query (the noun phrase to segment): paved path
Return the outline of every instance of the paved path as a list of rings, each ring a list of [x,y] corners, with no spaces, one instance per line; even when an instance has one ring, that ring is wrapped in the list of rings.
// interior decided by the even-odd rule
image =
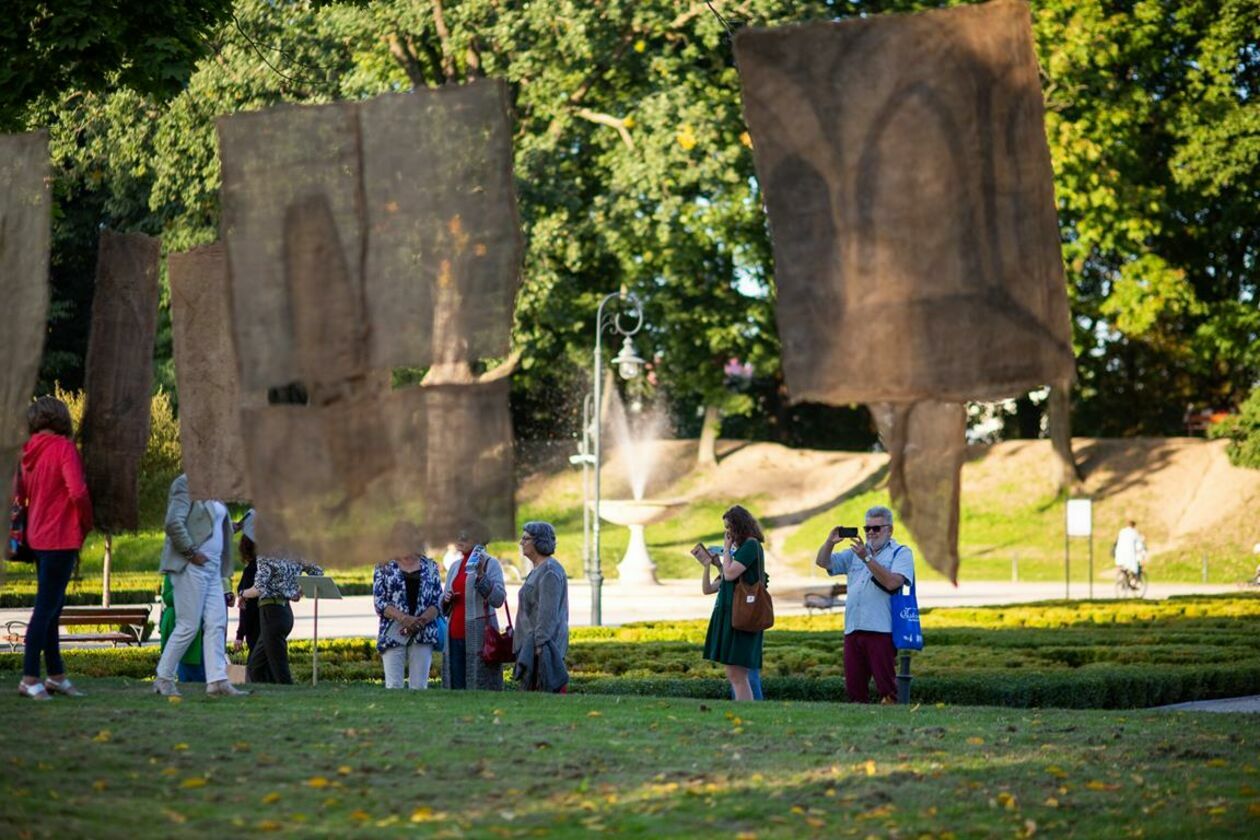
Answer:
[[[1229,712],[1250,713],[1260,714],[1260,694],[1251,696],[1204,701],[1189,702],[1154,708],[1155,711]]]

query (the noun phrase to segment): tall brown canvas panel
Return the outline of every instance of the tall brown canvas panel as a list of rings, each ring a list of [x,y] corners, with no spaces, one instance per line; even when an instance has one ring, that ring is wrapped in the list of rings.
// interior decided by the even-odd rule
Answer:
[[[477,382],[471,364],[488,354],[506,354],[522,251],[513,192],[505,90],[499,82],[478,82],[458,89],[418,92],[332,108],[285,108],[221,120],[225,241],[240,382],[246,470],[259,518],[259,550],[302,554],[330,566],[378,562],[417,546],[393,545],[395,534],[417,531],[431,547],[446,544],[465,520],[481,521],[497,536],[513,530],[511,437],[506,382]],[[392,388],[392,373],[397,367],[443,367],[442,380],[459,385]]]
[[[367,222],[371,243],[366,256],[365,281],[368,312],[372,325],[372,364],[377,367],[454,365],[507,354],[512,317],[523,250],[513,182],[512,155],[506,84],[496,79],[472,84],[379,97],[361,104]]]
[[[237,114],[218,120],[218,130],[223,174],[221,231],[233,283],[231,299],[243,387],[254,391],[301,379],[300,360],[295,357],[294,323],[289,304],[286,275],[286,224],[295,203],[320,195],[332,214],[335,245],[351,257],[347,263],[351,296],[362,297],[361,254],[364,237],[357,107],[350,102],[315,106],[284,105],[262,111]],[[349,317],[345,312],[331,312],[329,318]]]
[[[923,401],[912,404],[879,404],[870,406],[882,441],[890,456],[889,492],[902,525],[915,537],[922,559],[956,584],[959,565],[958,544],[961,470],[965,455],[966,410],[963,404]]]
[[[138,477],[149,434],[153,371],[153,356],[157,319],[160,240],[142,234],[101,232],[85,378],[85,401],[81,433],[85,471],[97,527],[107,533],[138,528]]]
[[[0,332],[0,359],[4,360],[0,375],[0,481],[6,493],[19,450],[27,438],[26,411],[35,388],[43,348],[48,307],[51,216],[48,139],[46,130],[24,134],[0,135],[0,295],[5,303],[5,327]]]
[[[1074,377],[1070,329],[1040,88],[1028,7],[1024,2],[1002,0],[982,5],[769,30],[742,30],[735,43],[758,176],[765,193],[775,253],[778,321],[786,379],[794,399],[840,404],[889,401],[993,399]]]
[[[398,522],[407,523],[431,546],[445,546],[469,520],[498,536],[514,529],[512,445],[507,395],[509,383],[507,379],[489,383],[382,391],[372,401],[340,401],[315,410],[308,406],[278,405],[244,411],[244,426],[256,432],[246,436],[253,475],[273,477],[256,485],[255,505],[260,513],[257,536],[262,550],[315,557],[332,568],[379,562],[417,547],[394,544]]]
[[[223,245],[216,243],[167,256],[175,366],[179,397],[180,440],[183,464],[193,499],[250,500],[240,419],[243,406],[232,333],[227,270]]]

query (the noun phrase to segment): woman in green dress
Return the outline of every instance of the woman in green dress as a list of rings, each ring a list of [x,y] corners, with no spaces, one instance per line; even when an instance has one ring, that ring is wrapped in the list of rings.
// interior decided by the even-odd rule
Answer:
[[[748,632],[735,629],[732,625],[732,609],[736,581],[742,577],[747,584],[754,584],[764,572],[763,534],[757,521],[743,506],[735,505],[723,514],[724,546],[722,556],[704,563],[702,589],[707,594],[717,594],[705,642],[704,655],[705,659],[723,664],[736,700],[752,700],[753,696],[749,681],[749,669],[761,669],[762,660],[763,632]],[[716,567],[720,573],[718,581],[711,580],[711,572]]]

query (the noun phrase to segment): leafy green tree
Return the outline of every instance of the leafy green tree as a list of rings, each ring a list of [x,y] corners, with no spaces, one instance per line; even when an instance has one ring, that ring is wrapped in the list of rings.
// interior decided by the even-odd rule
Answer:
[[[0,20],[0,130],[12,130],[21,126],[28,107],[34,102],[58,98],[68,90],[95,91],[121,86],[161,98],[178,92],[191,73],[195,62],[212,51],[207,35],[231,16],[232,0],[161,0],[157,2],[121,2],[117,0],[6,0]]]
[[[527,253],[513,341],[522,353],[512,395],[518,430],[525,437],[576,428],[581,401],[571,396],[588,386],[595,308],[602,295],[626,283],[648,303],[647,327],[637,341],[677,404],[733,415],[762,404],[730,389],[723,368],[732,357],[752,364],[758,381],[781,376],[773,311],[773,264],[739,104],[738,81],[724,24],[705,3],[656,0],[512,4],[491,0],[374,0],[359,2],[242,0],[210,36],[214,49],[171,100],[129,89],[108,92],[67,80],[28,114],[29,123],[52,125],[57,197],[54,324],[44,371],[71,384],[82,357],[97,224],[162,234],[167,249],[182,249],[217,236],[219,170],[213,120],[221,114],[279,103],[354,99],[485,75],[507,79],[516,113],[515,162]],[[1178,432],[1185,403],[1236,404],[1260,375],[1255,273],[1260,214],[1255,94],[1260,55],[1255,48],[1260,0],[1038,0],[1032,5],[1038,54],[1046,75],[1047,129],[1053,159],[1080,374],[1073,412],[1077,432],[1095,434]],[[909,10],[940,4],[931,2],[714,0],[712,6],[732,27]],[[1032,434],[1046,403],[1024,398],[1014,426]],[[159,381],[169,383],[169,346],[159,347]]]
[[[1260,79],[1260,3],[1255,0],[1044,0],[1033,5],[1041,63],[1046,73],[1047,129],[1053,158],[1078,356],[1075,424],[1080,430],[1106,435],[1179,433],[1187,404],[1236,404],[1260,375],[1260,315],[1255,308],[1255,275],[1260,236],[1260,112],[1255,100]]]
[[[1256,388],[1242,404],[1238,414],[1232,415],[1222,422],[1209,428],[1209,436],[1215,438],[1224,438],[1230,441],[1227,450],[1231,462],[1236,466],[1260,469],[1260,388]]]

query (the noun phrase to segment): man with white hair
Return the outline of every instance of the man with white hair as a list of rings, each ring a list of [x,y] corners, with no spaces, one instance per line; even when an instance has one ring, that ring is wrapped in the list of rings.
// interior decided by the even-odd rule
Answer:
[[[844,666],[846,692],[852,702],[869,703],[869,681],[873,675],[882,703],[894,703],[896,698],[895,651],[892,639],[891,594],[914,579],[913,552],[893,539],[893,512],[886,507],[874,506],[865,513],[864,535],[850,536],[850,547],[833,553],[835,546],[844,539],[840,527],[833,528],[817,553],[816,564],[833,576],[844,574],[849,579],[845,611]]]

